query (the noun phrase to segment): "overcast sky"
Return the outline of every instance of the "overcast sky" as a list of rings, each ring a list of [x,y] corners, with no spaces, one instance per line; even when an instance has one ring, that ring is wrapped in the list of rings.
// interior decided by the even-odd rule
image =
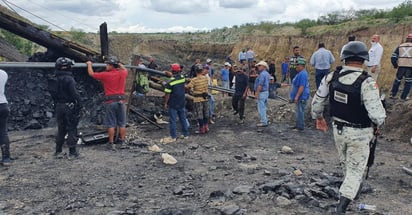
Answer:
[[[405,0],[365,0],[361,1],[351,0],[266,0],[7,0],[10,6],[21,15],[38,24],[48,25],[52,30],[60,30],[49,23],[53,23],[63,29],[68,30],[72,28],[81,29],[86,32],[98,32],[100,23],[107,22],[109,31],[138,33],[151,32],[174,32],[206,30],[250,23],[257,23],[262,21],[285,22],[295,22],[305,18],[316,19],[321,16],[334,11],[346,9],[391,9]],[[18,6],[50,22],[48,23],[18,8]],[[0,2],[5,7],[4,0]]]

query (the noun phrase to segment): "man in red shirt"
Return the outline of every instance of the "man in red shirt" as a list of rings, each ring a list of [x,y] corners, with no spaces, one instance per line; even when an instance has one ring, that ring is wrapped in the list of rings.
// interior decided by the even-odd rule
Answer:
[[[126,68],[121,64],[116,56],[111,56],[105,61],[106,65],[106,71],[98,73],[94,73],[91,60],[86,62],[89,76],[101,81],[103,84],[105,96],[106,115],[105,119],[105,123],[108,128],[109,141],[109,145],[111,149],[115,150],[114,140],[115,130],[116,127],[119,127],[120,135],[120,144],[123,144],[125,139],[126,133],[126,116],[125,95],[125,91],[126,79],[128,72]]]

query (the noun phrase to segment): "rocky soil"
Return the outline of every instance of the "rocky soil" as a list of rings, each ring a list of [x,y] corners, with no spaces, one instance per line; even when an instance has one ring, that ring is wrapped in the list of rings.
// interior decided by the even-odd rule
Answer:
[[[330,131],[325,133],[315,130],[312,121],[308,118],[307,129],[303,132],[289,131],[288,126],[293,123],[293,105],[270,99],[269,105],[270,125],[261,132],[257,132],[255,125],[258,119],[254,100],[247,100],[246,122],[242,125],[237,124],[237,116],[233,116],[230,110],[230,99],[218,95],[216,124],[212,125],[209,133],[205,135],[195,135],[193,127],[191,138],[164,145],[159,142],[161,138],[168,136],[168,128],[159,129],[150,124],[134,120],[137,118],[129,117],[128,138],[130,145],[125,149],[110,151],[104,144],[86,145],[78,145],[82,156],[78,159],[63,159],[57,160],[53,157],[55,128],[45,128],[38,130],[14,131],[10,132],[12,154],[14,161],[10,168],[0,167],[0,214],[146,214],[167,215],[190,214],[252,214],[256,215],[275,214],[327,214],[333,209],[338,197],[338,188],[342,180],[342,173],[338,163],[337,154]],[[386,130],[379,139],[376,155],[375,165],[371,168],[369,180],[365,181],[360,198],[351,204],[349,214],[410,214],[412,194],[412,177],[401,170],[401,166],[412,168],[411,152],[412,148],[409,142],[393,134],[392,130],[402,130],[398,125],[398,129]],[[160,97],[149,96],[143,101],[149,109],[162,101]],[[162,162],[161,153],[168,153],[177,160],[177,164],[169,165]],[[360,202],[377,206],[376,211],[358,211],[357,206]],[[390,101],[390,108],[408,107],[408,103],[396,101]],[[85,133],[99,128],[89,125],[80,127],[80,131]],[[162,148],[162,152],[152,152],[147,148],[155,144]],[[402,125],[411,124],[405,117],[397,117]],[[398,111],[392,111],[389,119],[394,119]],[[280,93],[286,93],[287,89],[282,89]]]

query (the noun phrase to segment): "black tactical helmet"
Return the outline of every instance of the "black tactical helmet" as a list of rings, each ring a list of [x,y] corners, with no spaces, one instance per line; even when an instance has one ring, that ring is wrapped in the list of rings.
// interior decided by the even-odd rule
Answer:
[[[55,68],[59,70],[66,70],[71,69],[71,66],[74,65],[74,61],[71,59],[65,57],[61,57],[57,59],[55,64]]]
[[[106,58],[105,59],[105,63],[108,64],[115,66],[118,66],[119,62],[118,58],[115,56],[110,56]]]
[[[345,60],[349,58],[360,60],[369,60],[369,55],[367,47],[363,42],[357,41],[354,41],[350,42],[346,45],[345,46],[342,52],[341,60]]]

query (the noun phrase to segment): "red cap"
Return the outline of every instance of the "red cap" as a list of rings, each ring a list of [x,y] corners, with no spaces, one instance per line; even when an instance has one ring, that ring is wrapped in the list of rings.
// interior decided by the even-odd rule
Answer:
[[[174,71],[180,71],[181,69],[180,65],[176,63],[172,64],[171,65],[171,70]]]
[[[407,37],[407,39],[412,39],[412,34],[409,34]]]

